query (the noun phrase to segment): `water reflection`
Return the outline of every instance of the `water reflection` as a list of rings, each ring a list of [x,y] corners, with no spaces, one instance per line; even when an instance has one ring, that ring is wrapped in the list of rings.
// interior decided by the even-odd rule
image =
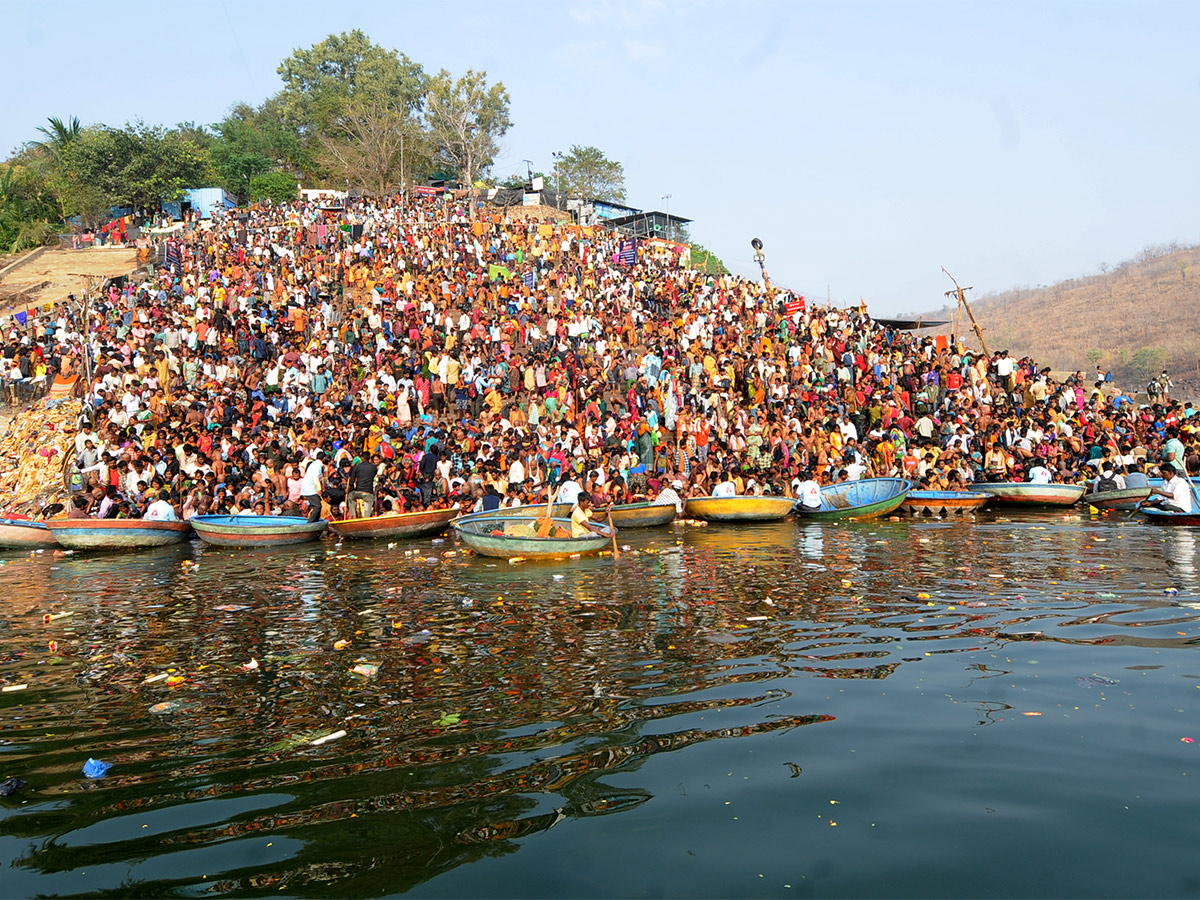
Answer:
[[[815,678],[878,683],[946,656],[961,658],[968,683],[955,699],[977,711],[976,727],[991,727],[1013,708],[987,691],[1013,671],[990,658],[1016,641],[1048,641],[1061,646],[1179,648],[1194,641],[1195,537],[1181,531],[1035,516],[970,523],[783,523],[738,529],[674,527],[636,537],[632,553],[562,565],[516,565],[441,555],[452,545],[417,542],[411,557],[376,546],[289,548],[276,554],[219,552],[190,545],[130,556],[7,556],[0,683],[29,688],[0,695],[0,761],[30,783],[25,804],[0,806],[0,834],[24,843],[10,870],[43,893],[147,892],[156,894],[314,892],[323,884],[341,895],[368,897],[401,891],[486,856],[510,852],[567,820],[597,818],[654,805],[655,792],[636,783],[643,764],[668,752],[685,768],[704,745],[834,725],[842,710]],[[103,782],[85,782],[78,770],[89,754],[115,764]],[[71,614],[45,625],[44,613]],[[1169,580],[1181,595],[1162,593]]]

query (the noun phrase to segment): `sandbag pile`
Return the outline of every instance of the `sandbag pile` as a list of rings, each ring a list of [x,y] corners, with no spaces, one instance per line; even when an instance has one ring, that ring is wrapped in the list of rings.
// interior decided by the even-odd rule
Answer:
[[[48,398],[14,414],[8,428],[0,440],[0,513],[34,515],[49,503],[66,501],[67,492],[63,483],[63,460],[75,451],[74,440],[82,404],[75,400],[58,400]]]

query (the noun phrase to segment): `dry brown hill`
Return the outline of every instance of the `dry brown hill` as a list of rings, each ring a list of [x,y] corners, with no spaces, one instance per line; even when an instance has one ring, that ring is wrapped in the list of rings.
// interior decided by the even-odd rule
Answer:
[[[1012,290],[968,299],[991,350],[1008,349],[1014,356],[1029,356],[1057,370],[1081,370],[1090,375],[1098,365],[1112,370],[1115,382],[1126,390],[1141,390],[1148,380],[1166,368],[1178,385],[1196,388],[1200,383],[1200,247],[1183,248],[1173,244],[1145,249],[1138,257],[1092,276],[1068,280],[1046,287]],[[971,346],[979,346],[964,312],[958,331]],[[955,320],[956,309],[954,305],[926,314],[925,318]],[[949,334],[950,325],[934,331]]]

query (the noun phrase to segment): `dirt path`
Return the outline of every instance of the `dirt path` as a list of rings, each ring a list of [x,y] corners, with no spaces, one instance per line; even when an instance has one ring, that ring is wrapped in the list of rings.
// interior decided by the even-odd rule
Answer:
[[[108,278],[128,274],[138,267],[136,248],[105,248],[78,250],[50,250],[7,273],[0,280],[0,316],[27,308],[60,301],[72,293],[81,294],[86,287],[88,279],[82,273],[93,274]]]

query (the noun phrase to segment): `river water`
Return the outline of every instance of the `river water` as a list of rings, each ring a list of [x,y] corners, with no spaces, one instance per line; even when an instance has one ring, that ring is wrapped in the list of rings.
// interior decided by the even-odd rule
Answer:
[[[17,776],[28,785],[0,804],[0,892],[5,896],[703,896],[1196,896],[1200,883],[1193,852],[1200,841],[1200,656],[1195,532],[1072,511],[978,516],[967,521],[671,527],[621,535],[632,551],[610,558],[520,565],[452,555],[453,540],[307,546],[274,552],[219,552],[196,543],[138,554],[7,554],[0,558],[0,684],[29,686],[0,694],[0,779]],[[80,771],[90,756],[112,765],[105,778],[89,781]]]

